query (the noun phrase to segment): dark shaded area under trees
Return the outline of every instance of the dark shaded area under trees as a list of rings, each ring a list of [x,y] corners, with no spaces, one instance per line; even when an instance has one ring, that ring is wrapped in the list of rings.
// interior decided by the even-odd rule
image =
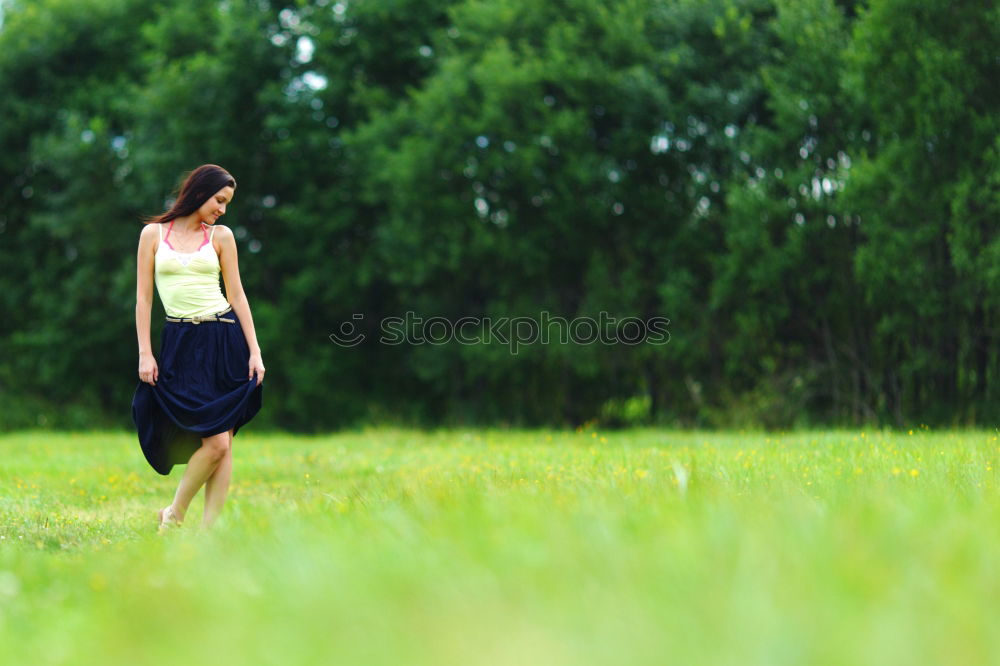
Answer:
[[[992,424],[1000,406],[1000,237],[1000,58],[1000,7],[980,0],[675,0],[303,1],[7,0],[0,29],[0,396],[0,428],[129,426],[128,406],[135,383],[134,271],[141,216],[159,212],[182,173],[205,161],[223,164],[240,184],[225,222],[238,233],[243,276],[269,372],[262,424],[307,432],[361,423],[571,425],[595,419],[606,425],[653,423],[689,426]],[[669,317],[669,344],[524,345],[515,356],[504,344],[379,344],[382,317],[532,317]],[[367,341],[353,348],[338,347],[327,337],[360,312]],[[155,347],[163,310],[155,310]]]

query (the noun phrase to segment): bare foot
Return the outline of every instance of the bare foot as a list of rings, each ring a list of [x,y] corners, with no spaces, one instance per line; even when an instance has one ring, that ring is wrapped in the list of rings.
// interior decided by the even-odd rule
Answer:
[[[158,532],[162,534],[172,528],[180,527],[182,524],[182,520],[177,517],[176,513],[171,505],[162,509],[158,512],[159,522]]]

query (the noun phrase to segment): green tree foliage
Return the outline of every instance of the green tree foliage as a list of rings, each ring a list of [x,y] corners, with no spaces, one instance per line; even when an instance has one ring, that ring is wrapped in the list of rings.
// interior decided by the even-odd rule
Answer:
[[[716,369],[713,382],[728,384],[735,400],[722,403],[729,409],[776,426],[817,414],[832,422],[873,418],[864,396],[856,394],[855,350],[851,342],[866,335],[854,305],[857,295],[850,263],[857,246],[857,224],[838,201],[851,165],[851,149],[859,107],[855,93],[845,86],[844,59],[850,41],[846,19],[831,0],[778,1],[774,18],[770,23],[772,57],[759,68],[762,107],[750,126],[727,128],[736,150],[736,166],[726,189],[726,209],[721,216],[725,251],[716,254],[712,303],[725,327],[740,334],[725,337],[721,354],[726,364]]]
[[[161,211],[182,172],[206,161],[225,165],[240,182],[227,222],[237,234],[242,270],[269,370],[265,424],[312,431],[367,420],[544,424],[664,422],[701,425],[828,423],[983,422],[997,406],[998,239],[992,225],[1000,209],[1000,65],[989,47],[1000,39],[1000,11],[983,3],[933,0],[634,0],[270,1],[7,0],[0,29],[0,212],[0,426],[125,424],[135,378],[133,332],[135,249],[142,217]],[[421,317],[523,318],[522,334],[541,318],[670,318],[670,344],[528,344],[517,351],[502,343],[383,345],[379,321],[409,312]],[[352,321],[368,338],[355,348],[339,347],[327,337]]]
[[[993,278],[998,246],[997,136],[1000,132],[1000,60],[984,46],[1000,40],[1000,9],[987,3],[886,0],[872,5],[856,26],[851,59],[854,80],[868,110],[867,126],[846,192],[859,219],[864,240],[853,259],[874,327],[866,370],[877,384],[880,410],[898,422],[919,415],[929,420],[986,419],[997,409],[997,283]]]

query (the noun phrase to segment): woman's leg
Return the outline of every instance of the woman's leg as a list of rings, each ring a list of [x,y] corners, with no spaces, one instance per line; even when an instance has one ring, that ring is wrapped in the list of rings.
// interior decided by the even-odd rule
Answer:
[[[232,449],[233,431],[229,430],[227,434],[229,438],[229,445],[224,456],[219,462],[213,473],[209,477],[205,484],[205,506],[202,527],[211,527],[221,512],[228,492],[232,471]]]
[[[171,508],[173,514],[179,521],[183,520],[191,501],[200,488],[212,474],[229,452],[231,437],[229,432],[224,432],[213,436],[202,439],[202,445],[190,458],[176,492]]]

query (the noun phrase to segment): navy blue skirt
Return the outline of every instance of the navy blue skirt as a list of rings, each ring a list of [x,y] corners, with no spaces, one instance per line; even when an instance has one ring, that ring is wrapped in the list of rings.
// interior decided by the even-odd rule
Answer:
[[[234,434],[255,416],[262,404],[262,384],[258,386],[256,376],[248,379],[249,349],[235,310],[223,315],[237,323],[209,321],[197,323],[167,322],[163,330],[158,362],[158,378],[155,386],[139,381],[132,402],[132,413],[143,453],[154,470],[166,476],[175,464],[185,464],[201,445],[201,438],[233,430]]]

